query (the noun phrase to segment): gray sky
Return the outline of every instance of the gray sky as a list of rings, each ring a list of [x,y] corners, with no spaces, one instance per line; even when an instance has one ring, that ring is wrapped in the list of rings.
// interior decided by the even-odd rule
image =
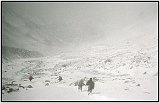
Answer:
[[[153,10],[153,14],[158,12],[156,11],[157,7],[157,4],[155,3],[62,3],[53,3],[55,2],[47,3],[36,3],[38,2],[32,3],[25,3],[21,2],[23,3],[8,3],[7,6],[13,10],[18,14],[28,18],[31,18],[33,21],[34,22],[41,25],[48,25],[58,23],[74,23],[82,24],[87,22],[93,24],[91,23],[106,25],[113,23],[109,26],[112,28],[119,28],[119,26],[124,26],[128,24],[132,23],[142,18],[141,15],[144,11],[144,13],[149,10],[149,11]]]
[[[82,44],[96,42],[109,37],[109,35],[113,35],[114,32],[125,28],[131,26],[144,20],[150,20],[157,21],[157,3],[114,3],[107,2],[101,3],[68,3],[70,2],[64,3],[56,3],[52,2],[48,3],[47,2],[39,3],[38,2],[24,3],[25,2],[19,3],[14,2],[12,3],[3,3],[3,19],[3,28],[11,28],[4,22],[5,20],[13,27],[17,29],[12,31],[14,32],[10,32],[4,29],[3,38],[3,45],[14,46],[14,41],[16,46],[22,47],[26,46],[28,48],[32,49],[32,44],[26,42],[35,42],[34,40],[37,39],[37,47],[45,47],[42,49],[49,47],[66,48],[71,45],[78,46]],[[16,34],[19,38],[16,42],[14,38]],[[29,39],[30,35],[33,40]],[[23,43],[20,46],[19,42]],[[39,45],[41,41],[42,45]],[[7,42],[10,40],[9,44]]]

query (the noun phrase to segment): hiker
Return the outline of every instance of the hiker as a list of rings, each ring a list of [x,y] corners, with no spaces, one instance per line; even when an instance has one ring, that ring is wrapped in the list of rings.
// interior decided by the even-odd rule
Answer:
[[[30,74],[29,78],[30,82],[33,78],[34,79]]]
[[[63,80],[61,76],[58,77],[59,83],[62,79]]]
[[[88,96],[91,92],[92,94],[92,90],[94,89],[94,81],[93,83],[92,78],[89,78],[91,79],[87,81],[86,85],[88,85]]]
[[[79,89],[82,93],[82,86],[86,85],[83,83],[83,79],[81,79],[78,83],[78,91]]]

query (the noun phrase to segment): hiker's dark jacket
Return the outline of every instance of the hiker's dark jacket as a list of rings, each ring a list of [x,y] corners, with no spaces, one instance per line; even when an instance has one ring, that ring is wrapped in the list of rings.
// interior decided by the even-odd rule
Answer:
[[[78,86],[83,87],[81,86],[85,85],[81,79],[78,84]]]
[[[87,81],[86,85],[88,85],[88,90],[90,90],[94,89],[94,82],[90,80],[88,81]]]

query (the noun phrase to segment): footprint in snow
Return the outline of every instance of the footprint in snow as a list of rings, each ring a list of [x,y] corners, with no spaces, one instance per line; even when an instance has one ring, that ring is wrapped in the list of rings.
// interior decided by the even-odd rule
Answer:
[[[152,94],[149,92],[144,92],[144,93],[148,94]]]
[[[123,90],[130,90],[127,88],[125,89]]]

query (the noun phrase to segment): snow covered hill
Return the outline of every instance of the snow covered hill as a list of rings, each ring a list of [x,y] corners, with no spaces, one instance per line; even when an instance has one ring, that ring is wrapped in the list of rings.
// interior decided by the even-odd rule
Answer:
[[[147,48],[143,49],[143,48],[136,47],[130,42],[121,42],[116,44],[118,45],[111,46],[103,44],[91,47],[85,50],[74,53],[64,53],[61,55],[38,58],[23,59],[19,59],[11,63],[3,64],[2,76],[2,80],[4,88],[2,98],[3,96],[3,100],[108,100],[106,101],[115,100],[145,100],[158,100],[158,74],[158,60],[157,56],[158,54],[157,47]],[[95,88],[92,95],[87,96],[87,88],[85,85],[82,93],[78,92],[76,84],[80,79],[88,80],[90,77],[94,78],[95,84]],[[63,82],[58,82],[57,78],[59,75],[63,77]],[[28,79],[30,73],[34,78],[31,83]],[[12,92],[7,93],[7,88],[13,88]],[[34,88],[28,88],[29,84]],[[64,93],[68,93],[65,96]]]
[[[3,4],[2,15],[3,13],[2,29],[2,45],[5,47],[2,47],[2,101],[36,101],[41,101],[45,100],[49,101],[78,100],[83,100],[90,101],[94,100],[101,101],[135,101],[139,100],[144,101],[158,101],[158,22],[157,4],[155,3],[99,3],[88,3],[84,4],[74,3],[36,4],[26,4],[15,4],[7,3]],[[82,79],[86,82],[92,77],[95,83],[95,87],[92,94],[88,95],[87,90],[87,86],[83,86],[83,92],[78,91],[77,82]],[[63,80],[59,83],[58,76],[62,76]],[[33,76],[33,80],[29,82],[29,76]],[[45,56],[41,57],[41,52]]]
[[[43,55],[35,51],[31,51],[23,49],[22,49],[11,47],[2,46],[2,63],[4,63],[8,61],[15,60],[13,59],[27,58],[31,58],[42,57]]]

